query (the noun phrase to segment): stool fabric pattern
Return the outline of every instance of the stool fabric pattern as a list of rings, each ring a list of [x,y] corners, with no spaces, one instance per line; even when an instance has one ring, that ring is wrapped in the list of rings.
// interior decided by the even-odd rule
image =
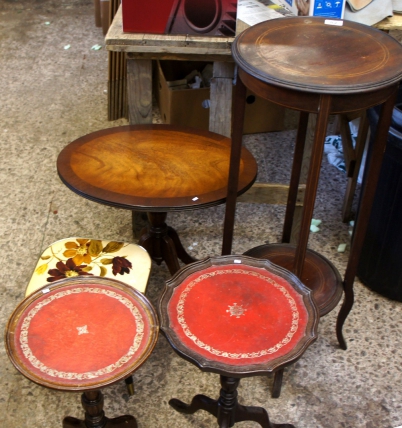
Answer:
[[[85,276],[96,276],[119,279],[141,292],[145,293],[151,267],[151,260],[146,250],[138,245],[124,242],[75,237],[71,237],[54,242],[44,250],[39,259],[25,293],[26,296],[49,283],[68,277]]]

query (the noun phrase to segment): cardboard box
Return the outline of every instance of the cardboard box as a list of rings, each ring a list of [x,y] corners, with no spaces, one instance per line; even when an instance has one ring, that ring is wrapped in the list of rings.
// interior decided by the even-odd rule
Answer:
[[[156,85],[155,92],[158,102],[162,119],[165,123],[208,130],[209,128],[209,106],[210,88],[188,89],[173,89],[170,82],[174,82],[180,85],[180,80],[190,73],[194,70],[202,71],[208,63],[204,62],[170,61],[157,61],[156,73],[157,75],[154,81]],[[248,94],[245,114],[244,133],[246,134],[276,131],[280,131],[284,129],[284,121],[285,109],[268,101],[261,99],[249,91]]]
[[[122,8],[123,32],[167,34],[196,34],[202,36],[208,35],[215,36],[234,36],[236,30],[237,0],[122,0]]]
[[[296,0],[273,0],[282,5],[291,11],[294,15],[311,16],[318,16],[330,18],[335,19],[343,19],[344,15],[346,0],[301,0],[302,7],[298,7]]]

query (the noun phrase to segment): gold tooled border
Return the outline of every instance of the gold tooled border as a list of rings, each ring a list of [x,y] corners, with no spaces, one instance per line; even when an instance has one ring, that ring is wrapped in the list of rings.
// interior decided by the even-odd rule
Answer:
[[[141,314],[138,309],[130,300],[119,294],[113,291],[105,289],[89,287],[80,287],[62,291],[50,296],[40,302],[34,306],[23,320],[19,337],[19,341],[21,349],[25,357],[33,366],[49,376],[69,380],[76,380],[95,379],[106,374],[110,373],[126,364],[132,357],[138,349],[142,341],[144,334],[144,322]],[[45,306],[57,299],[73,294],[85,293],[102,294],[117,300],[127,307],[135,318],[137,330],[134,340],[127,353],[120,358],[117,362],[95,371],[80,373],[59,371],[48,367],[36,358],[29,346],[28,340],[29,336],[29,327],[32,320],[37,313]]]
[[[299,314],[295,300],[293,298],[286,289],[271,278],[254,271],[248,271],[241,269],[229,269],[225,270],[218,270],[198,276],[187,285],[181,294],[176,307],[177,311],[177,319],[185,334],[196,346],[216,356],[237,360],[242,359],[246,359],[257,358],[275,353],[285,345],[289,343],[298,329],[299,323]],[[206,279],[215,276],[224,274],[248,275],[257,277],[269,283],[283,293],[289,304],[292,312],[292,324],[287,334],[282,340],[272,347],[268,349],[264,349],[250,353],[232,353],[216,349],[204,343],[192,333],[186,322],[184,314],[184,309],[185,301],[189,293],[194,286]]]

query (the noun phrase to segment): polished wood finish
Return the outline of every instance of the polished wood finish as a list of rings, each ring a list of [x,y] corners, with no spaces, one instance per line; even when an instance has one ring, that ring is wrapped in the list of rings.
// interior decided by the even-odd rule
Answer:
[[[237,422],[249,420],[257,422],[265,428],[294,428],[291,424],[272,424],[265,409],[259,407],[241,406],[237,400],[237,388],[241,378],[275,372],[275,378],[273,396],[279,396],[284,367],[293,363],[299,359],[307,348],[316,338],[319,316],[319,312],[310,290],[288,271],[266,260],[236,255],[209,258],[187,265],[166,282],[166,286],[159,303],[159,311],[161,327],[173,349],[182,357],[194,364],[202,370],[219,374],[222,386],[219,399],[215,400],[203,395],[196,395],[189,405],[177,399],[171,399],[169,403],[175,410],[189,415],[202,409],[215,416],[220,427],[231,427]],[[207,314],[215,292],[222,291],[228,294],[226,290],[218,290],[222,287],[231,288],[242,313],[244,306],[250,314],[242,328],[246,330],[251,327],[255,331],[256,325],[252,321],[254,316],[258,325],[264,322],[258,308],[266,309],[266,305],[259,306],[256,302],[269,295],[270,300],[274,289],[279,289],[292,299],[291,290],[302,300],[295,304],[296,298],[292,301],[297,307],[298,314],[305,324],[300,325],[292,331],[300,330],[301,334],[291,346],[276,354],[278,344],[274,345],[266,352],[254,347],[228,351],[227,344],[227,337],[223,336],[223,343],[216,345],[216,336],[209,329],[220,331],[232,315],[241,316],[245,313],[222,316],[225,304],[213,303],[211,307],[219,314],[220,322],[215,325],[210,322],[200,323],[196,320],[191,321],[200,327],[198,335],[192,331],[191,322],[186,316],[184,309],[190,294],[194,291],[197,304]],[[248,266],[250,275],[258,278],[264,270],[269,278],[262,289],[254,287],[244,274]],[[279,312],[282,317],[271,314],[277,324],[276,332],[280,330],[283,323],[288,323],[282,308]],[[236,356],[249,351],[247,363],[237,363]],[[207,287],[208,291],[204,298],[195,291],[198,283],[201,289]],[[189,343],[181,339],[181,328],[185,329],[185,336],[192,338]],[[234,290],[240,286],[244,294],[238,295]],[[213,278],[217,275],[217,279],[208,282],[208,278]],[[265,347],[257,341],[255,346]],[[278,277],[286,281],[279,283]],[[264,328],[264,339],[268,331]],[[273,344],[281,339],[275,338]],[[178,297],[178,302],[171,300]],[[258,298],[252,295],[257,292]],[[285,342],[291,344],[291,339]],[[230,330],[229,336],[234,333]]]
[[[238,36],[232,46],[233,57],[239,68],[238,86],[235,97],[236,109],[234,115],[232,156],[227,199],[222,254],[230,254],[233,235],[233,215],[236,199],[235,189],[237,181],[238,155],[242,142],[242,125],[246,88],[273,102],[302,112],[300,120],[295,154],[303,151],[307,120],[310,113],[317,115],[312,153],[309,168],[300,231],[292,271],[301,278],[307,248],[309,232],[314,206],[329,115],[363,110],[378,104],[383,105],[375,143],[376,151],[368,171],[372,187],[367,184],[362,196],[360,213],[353,239],[349,261],[344,281],[345,299],[338,317],[337,336],[341,347],[347,349],[342,333],[342,327],[353,304],[353,284],[357,269],[357,264],[367,224],[379,171],[399,82],[402,77],[402,47],[398,42],[383,32],[364,25],[348,21],[329,21],[316,17],[290,17],[265,22],[249,28]],[[283,235],[284,242],[288,242],[296,203],[297,187],[300,180],[300,156],[296,155],[293,167]]]
[[[226,199],[231,145],[231,140],[221,135],[211,132],[169,125],[139,125],[135,126],[125,126],[98,131],[82,137],[67,145],[59,155],[57,163],[58,172],[61,179],[72,191],[92,201],[121,208],[147,212],[150,225],[141,232],[139,243],[147,249],[153,260],[159,264],[165,260],[171,273],[175,273],[180,267],[177,258],[188,264],[195,260],[185,251],[176,232],[165,224],[166,213],[170,211],[189,210],[209,207],[224,203]],[[250,152],[243,148],[241,152],[239,179],[236,194],[241,194],[251,187],[257,176],[257,164]]]
[[[324,316],[337,306],[343,294],[342,278],[338,271],[332,263],[324,257],[315,251],[307,249],[306,255],[303,268],[300,279],[302,283],[312,290],[314,299],[318,306],[320,311],[320,316]],[[296,251],[296,246],[291,244],[264,244],[247,251],[244,254],[251,257],[266,259],[288,270],[292,270]]]
[[[326,24],[326,19],[314,17],[289,17],[284,20],[279,19],[256,25],[239,35],[233,46],[233,58],[242,70],[263,82],[287,89],[300,90],[304,92],[322,94],[343,94],[370,91],[399,82],[402,63],[400,56],[400,44],[385,33],[363,25],[349,21],[342,21],[342,26]]]
[[[189,255],[184,248],[176,231],[165,223],[167,213],[152,212],[154,213],[147,213],[149,224],[148,226],[143,228],[140,234],[139,243],[144,248],[152,255],[152,259],[159,265],[164,261],[172,275],[180,269],[179,259],[186,264],[196,261],[196,259]]]
[[[249,421],[253,421],[258,423],[265,428],[296,428],[291,424],[279,424],[271,423],[267,412],[263,407],[246,406],[240,405],[237,398],[238,394],[237,389],[241,379],[221,375],[220,380],[221,386],[220,395],[218,400],[214,400],[204,395],[195,395],[189,405],[177,399],[170,399],[169,404],[177,411],[186,414],[192,414],[199,410],[204,410],[216,417],[219,427],[224,428],[233,426],[236,422]]]
[[[120,416],[115,418],[109,418],[105,416],[105,412],[103,410],[104,401],[102,392],[98,390],[93,391],[87,391],[82,394],[81,401],[85,414],[85,419],[83,420],[68,416],[63,419],[62,428],[110,428],[114,427],[119,428],[137,428],[138,426],[136,420],[133,416],[129,415]]]
[[[62,180],[71,190],[91,200],[104,204],[139,211],[162,212],[204,208],[224,203],[226,198],[227,176],[229,166],[230,142],[228,138],[211,132],[178,127],[170,125],[139,125],[111,128],[91,133],[76,140],[65,147],[59,155],[57,163],[58,172]],[[255,160],[248,150],[243,149],[242,154],[238,190],[241,194],[250,187],[256,178],[257,168]]]

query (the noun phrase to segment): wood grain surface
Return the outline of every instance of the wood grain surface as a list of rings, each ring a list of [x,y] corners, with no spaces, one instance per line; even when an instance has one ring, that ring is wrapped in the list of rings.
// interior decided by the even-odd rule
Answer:
[[[397,41],[385,33],[371,27],[349,21],[336,21],[339,25],[328,24],[328,20],[316,17],[288,17],[283,19],[271,20],[251,27],[238,36],[233,45],[232,53],[237,64],[246,72],[264,82],[289,89],[320,93],[339,93],[343,94],[370,91],[394,84],[402,78],[402,47]]]
[[[69,144],[60,154],[58,160],[58,171],[62,180],[70,189],[83,196],[101,203],[132,209],[150,211],[165,211],[173,209],[191,209],[223,203],[226,197],[230,150],[230,139],[214,133],[165,125],[139,125],[113,128],[89,134]],[[255,160],[247,150],[243,148],[238,190],[240,194],[250,187],[256,178],[257,168]]]

